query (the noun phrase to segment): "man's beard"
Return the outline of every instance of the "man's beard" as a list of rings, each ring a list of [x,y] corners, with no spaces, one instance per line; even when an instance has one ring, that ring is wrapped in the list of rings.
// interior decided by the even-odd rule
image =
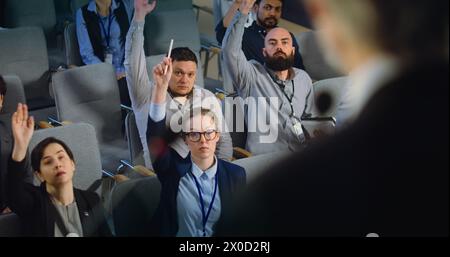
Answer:
[[[261,20],[259,17],[257,18],[260,25],[266,29],[271,29],[277,27],[278,23],[278,20],[274,17],[265,18],[264,20]]]
[[[294,54],[292,54],[286,57],[282,55],[277,55],[277,54],[282,52],[276,52],[272,57],[266,56],[265,59],[265,65],[270,69],[274,71],[282,71],[287,70],[293,67],[294,65]]]

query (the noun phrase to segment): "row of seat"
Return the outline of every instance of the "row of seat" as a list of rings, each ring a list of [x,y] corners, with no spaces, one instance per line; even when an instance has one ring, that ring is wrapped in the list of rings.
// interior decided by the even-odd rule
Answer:
[[[157,208],[160,197],[161,190],[161,186],[156,176],[150,176],[148,177],[124,181],[115,185],[110,192],[103,192],[102,197],[107,198],[106,202],[106,206],[110,213],[113,226],[113,230],[116,236],[141,236],[146,234],[145,228],[141,225],[152,217]],[[91,125],[83,123],[78,123],[55,128],[39,130],[34,133],[30,146],[32,147],[45,137],[52,136],[62,140],[72,149],[77,166],[77,170],[74,176],[74,186],[81,189],[90,190],[95,190],[99,193],[98,183],[101,178],[101,165],[95,130]],[[274,154],[257,156],[235,161],[235,163],[245,168],[247,173],[247,179],[250,183],[258,176],[266,165],[274,164],[287,156],[290,153],[284,152]],[[20,219],[14,214],[9,214],[5,215],[0,215],[0,236],[20,236]],[[129,215],[133,215],[132,219]]]

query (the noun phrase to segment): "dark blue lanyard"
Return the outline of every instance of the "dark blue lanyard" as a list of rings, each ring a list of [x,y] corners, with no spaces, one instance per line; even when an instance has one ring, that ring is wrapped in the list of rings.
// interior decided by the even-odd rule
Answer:
[[[111,24],[113,20],[114,16],[113,16],[111,7],[110,6],[110,10],[108,18],[108,31],[106,30],[105,25],[103,21],[102,17],[99,16],[100,23],[102,27],[103,33],[104,31],[105,39],[107,44],[107,48],[109,48],[110,43],[111,29]]]
[[[202,214],[203,230],[203,235],[205,238],[206,234],[206,224],[210,214],[215,198],[218,185],[217,173],[216,171],[215,180],[215,185],[213,195],[208,209],[206,214],[205,216],[204,204],[202,195],[199,182],[197,180],[192,171],[190,173],[194,179],[196,186],[197,187],[200,200]]]

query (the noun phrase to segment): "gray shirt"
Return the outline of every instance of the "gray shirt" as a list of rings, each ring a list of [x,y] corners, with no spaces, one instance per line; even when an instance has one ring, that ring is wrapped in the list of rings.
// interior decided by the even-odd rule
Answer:
[[[55,220],[54,232],[56,237],[66,237],[67,235],[63,234],[66,230],[68,234],[73,233],[77,234],[79,237],[83,237],[83,232],[81,222],[77,205],[75,201],[67,206],[64,206],[52,200],[52,202],[55,207],[57,211],[57,215],[61,217],[63,225],[66,227],[61,229]]]
[[[125,63],[127,82],[133,110],[135,114],[137,125],[144,151],[144,158],[147,167],[151,167],[151,162],[148,149],[146,135],[147,123],[149,115],[149,110],[152,91],[154,86],[148,76],[144,51],[143,47],[144,41],[143,31],[145,22],[137,22],[133,20],[128,31],[125,49]],[[228,132],[223,131],[219,140],[216,151],[218,158],[227,160],[231,159],[233,151],[231,138]],[[213,106],[215,114],[222,115],[222,111],[219,103],[212,92],[202,88],[195,86],[194,92],[194,96],[198,96],[202,101],[207,98],[212,99],[216,102]],[[180,105],[175,101],[168,94],[166,104],[166,120],[168,124],[172,116],[180,110],[172,107]],[[189,151],[181,136],[170,146],[175,150],[183,157],[186,157]],[[191,104],[188,100],[185,105]],[[186,109],[182,105],[180,109]]]
[[[224,64],[237,88],[239,94],[247,104],[245,110],[245,116],[248,130],[247,137],[247,149],[254,154],[261,154],[271,152],[287,150],[294,151],[300,149],[304,140],[304,135],[293,128],[298,127],[293,125],[297,122],[301,122],[302,117],[310,116],[314,105],[314,97],[312,81],[308,74],[301,69],[291,68],[289,79],[285,81],[280,81],[263,65],[253,60],[248,62],[241,48],[244,31],[244,27],[247,17],[238,11],[225,36],[222,48]]]

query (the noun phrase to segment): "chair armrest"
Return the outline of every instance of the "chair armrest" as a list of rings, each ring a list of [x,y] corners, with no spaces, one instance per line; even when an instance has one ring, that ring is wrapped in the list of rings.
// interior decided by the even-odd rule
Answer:
[[[154,176],[156,176],[156,173],[154,171],[147,168],[141,165],[137,165],[133,167],[133,170],[143,176],[149,177]]]
[[[38,123],[38,127],[41,129],[53,128],[54,126],[48,122],[46,121],[39,121]]]
[[[131,112],[133,112],[133,109],[130,107],[122,104],[120,105],[121,109]]]
[[[142,176],[148,177],[149,176],[156,176],[156,174],[154,171],[147,168],[141,165],[132,166],[128,161],[124,160],[120,160],[121,166],[125,166],[129,168],[135,172],[136,172]]]
[[[112,178],[114,179],[116,183],[118,183],[129,180],[130,179],[126,176],[121,174],[116,174],[118,175],[114,175]]]
[[[235,159],[239,159],[251,157],[252,155],[252,153],[246,150],[239,147],[233,147],[233,156]]]
[[[225,99],[226,95],[224,93],[218,92],[214,94],[216,95],[215,96],[221,101],[223,101]]]
[[[221,53],[221,49],[220,47],[212,46],[209,48],[209,52],[210,51],[215,54],[219,54]]]

